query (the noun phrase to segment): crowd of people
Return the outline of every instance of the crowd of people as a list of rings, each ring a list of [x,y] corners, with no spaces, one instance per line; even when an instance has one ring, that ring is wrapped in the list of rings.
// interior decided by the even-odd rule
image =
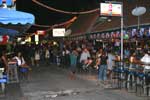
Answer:
[[[11,46],[12,55],[9,57],[8,53],[3,51],[7,50],[6,48],[2,51],[0,56],[1,60],[0,66],[5,68],[5,72],[7,73],[8,67],[8,61],[10,58],[16,60],[19,67],[25,67],[30,70],[31,70],[32,67],[37,67],[37,68],[44,64],[45,66],[49,66],[51,64],[55,64],[58,66],[64,67],[70,69],[69,76],[70,79],[75,79],[75,74],[78,68],[79,69],[84,71],[85,70],[89,70],[89,66],[90,67],[94,69],[97,70],[98,74],[98,83],[103,82],[107,84],[109,79],[110,80],[111,80],[113,67],[115,66],[114,61],[116,60],[120,60],[120,50],[115,48],[119,48],[118,46],[114,47],[110,45],[105,46],[100,46],[96,48],[95,48],[94,44],[89,41],[82,42],[76,41],[69,41],[65,42],[64,40],[63,44],[57,43],[59,44],[44,44],[34,45],[36,44],[19,45],[15,44]],[[132,62],[136,62],[141,60],[143,62],[148,61],[149,63],[150,59],[148,53],[145,55],[144,51],[141,50],[139,51],[134,48],[125,47],[124,50],[124,60],[126,60]],[[143,58],[141,57],[144,56]]]

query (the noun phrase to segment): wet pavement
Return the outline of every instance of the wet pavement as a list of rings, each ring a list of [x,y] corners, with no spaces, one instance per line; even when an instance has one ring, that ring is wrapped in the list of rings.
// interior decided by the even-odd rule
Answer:
[[[124,90],[110,89],[106,89],[102,86],[97,86],[96,83],[96,74],[86,73],[83,74],[79,73],[77,74],[77,78],[74,80],[70,80],[68,76],[69,71],[67,69],[63,69],[54,65],[45,66],[43,65],[44,66],[34,67],[32,68],[32,72],[31,72],[29,80],[25,80],[19,79],[21,80],[20,83],[7,84],[6,88],[6,92],[5,95],[1,95],[0,98],[0,100],[146,100],[145,98],[136,96],[135,94],[128,93],[128,92]]]

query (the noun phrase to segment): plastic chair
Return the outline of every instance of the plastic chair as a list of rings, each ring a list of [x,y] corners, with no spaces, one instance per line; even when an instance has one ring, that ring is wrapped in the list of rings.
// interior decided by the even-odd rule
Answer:
[[[28,68],[20,67],[19,70],[21,79],[27,79],[28,81],[28,75],[29,69]]]
[[[127,72],[127,81],[126,81],[126,84],[127,84],[127,90],[128,90],[128,92],[131,92],[132,91],[132,92],[136,92],[136,88],[135,91],[132,91],[134,89],[134,86],[136,87],[136,71],[132,69],[132,70],[130,69],[128,70],[128,72]],[[131,91],[130,90],[131,90]]]

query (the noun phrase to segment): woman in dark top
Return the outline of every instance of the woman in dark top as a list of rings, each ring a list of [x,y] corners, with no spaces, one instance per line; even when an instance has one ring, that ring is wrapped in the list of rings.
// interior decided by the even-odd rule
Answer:
[[[106,78],[107,74],[106,76],[107,72],[107,61],[108,57],[105,51],[103,51],[101,56],[100,57],[100,63],[98,69],[98,77],[99,81],[106,81],[107,77]]]

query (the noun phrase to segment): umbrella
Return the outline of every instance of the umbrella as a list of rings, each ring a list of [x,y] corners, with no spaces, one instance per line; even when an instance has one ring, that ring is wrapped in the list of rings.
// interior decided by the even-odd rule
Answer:
[[[14,10],[10,10],[6,8],[0,8],[0,16],[1,14],[0,19],[0,23],[5,24],[10,24],[8,23],[13,24],[24,24],[22,25],[29,24],[33,24],[35,19],[33,15],[32,14],[19,11]]]
[[[34,24],[35,19],[34,15],[33,15],[29,13],[18,11],[14,10],[10,9],[12,10],[5,8],[0,8],[0,27],[11,29],[17,30],[19,33],[23,33],[28,29],[29,29],[32,24]]]

